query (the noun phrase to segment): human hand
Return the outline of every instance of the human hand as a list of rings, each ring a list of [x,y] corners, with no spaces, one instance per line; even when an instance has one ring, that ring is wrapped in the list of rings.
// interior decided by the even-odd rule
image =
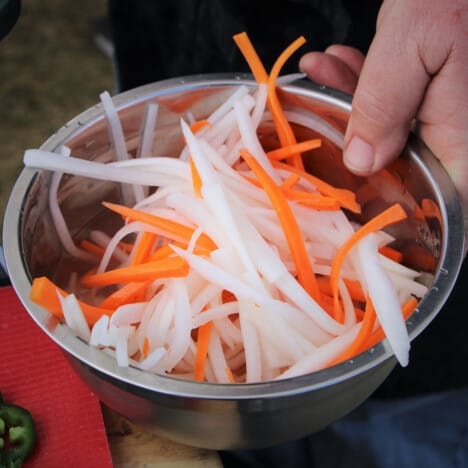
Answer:
[[[466,216],[468,212],[468,0],[440,2],[436,0],[385,0],[379,13],[375,36],[366,58],[357,50],[346,46],[332,45],[324,53],[312,52],[302,56],[299,66],[312,80],[354,95],[351,117],[345,134],[344,161],[348,168],[356,174],[366,175],[381,169],[400,154],[412,126],[422,139],[443,164],[454,182],[460,195]]]

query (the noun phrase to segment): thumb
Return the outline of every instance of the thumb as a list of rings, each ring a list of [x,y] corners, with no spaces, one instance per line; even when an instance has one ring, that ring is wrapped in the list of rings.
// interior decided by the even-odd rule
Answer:
[[[367,175],[382,168],[399,155],[406,142],[412,121],[416,116],[430,78],[418,52],[418,33],[405,17],[383,9],[380,13],[377,31],[366,58],[354,95],[351,114],[345,137],[344,156],[344,163],[352,172],[362,175]]]

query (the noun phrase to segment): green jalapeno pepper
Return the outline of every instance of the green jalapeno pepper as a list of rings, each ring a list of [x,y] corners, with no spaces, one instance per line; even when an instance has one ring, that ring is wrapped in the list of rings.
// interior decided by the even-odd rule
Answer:
[[[4,403],[0,393],[0,468],[18,468],[22,466],[22,462],[29,456],[33,449],[35,444],[35,427],[33,419],[28,410],[18,406]]]

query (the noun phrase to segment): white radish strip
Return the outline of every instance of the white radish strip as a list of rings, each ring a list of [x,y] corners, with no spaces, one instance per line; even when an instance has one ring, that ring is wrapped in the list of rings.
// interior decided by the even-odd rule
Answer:
[[[154,173],[154,175],[162,179],[164,177],[167,181],[157,185],[165,186],[182,180],[187,182],[191,182],[190,164],[179,159],[165,156],[156,156],[154,157],[140,158],[123,161],[111,162],[105,165],[106,167],[117,168],[130,168],[138,170],[147,171]]]
[[[331,362],[342,354],[352,343],[360,329],[360,324],[357,324],[341,335],[333,339],[296,363],[287,370],[277,377],[277,379],[285,379],[307,374],[317,371],[325,367]]]
[[[379,261],[382,266],[387,270],[385,271],[393,272],[398,275],[407,277],[413,280],[419,276],[420,276],[420,272],[409,268],[399,263],[394,261],[383,255],[379,254]]]
[[[338,283],[338,289],[343,303],[344,317],[344,324],[349,327],[353,326],[357,321],[356,315],[351,297],[345,284],[341,278]]]
[[[303,113],[298,111],[285,110],[284,113],[288,121],[294,123],[298,124],[311,129],[315,131],[338,146],[341,150],[343,147],[344,135],[323,119],[314,113],[308,112]]]
[[[95,257],[91,254],[77,247],[74,242],[70,234],[68,227],[58,204],[57,193],[63,173],[59,172],[55,172],[52,176],[48,197],[49,207],[50,212],[55,229],[64,249],[71,255],[74,257],[89,261],[95,262]]]
[[[229,302],[224,304],[220,305],[207,309],[193,317],[192,322],[192,329],[195,329],[204,324],[210,321],[213,321],[221,319],[233,314],[238,313],[238,308],[237,302]]]
[[[362,268],[367,284],[368,291],[373,303],[377,316],[392,349],[396,357],[402,366],[408,365],[410,344],[405,322],[401,312],[401,307],[396,293],[391,281],[385,271],[380,265],[379,260],[377,238],[371,234],[360,241],[358,245],[358,254],[361,261]]]
[[[159,107],[157,103],[150,103],[146,106],[145,113],[143,119],[139,137],[139,143],[136,154],[138,158],[142,158],[151,157],[153,154],[153,139],[155,126]]]
[[[279,76],[276,81],[277,86],[282,86],[287,85],[294,82],[295,81],[302,79],[306,77],[306,73],[297,72],[299,73],[293,73]]]
[[[125,139],[121,123],[110,94],[106,91],[100,94],[100,99],[103,106],[109,127],[109,129],[111,136],[112,143],[113,141],[116,160],[120,160],[120,161],[128,159],[128,154],[126,146]]]
[[[230,137],[226,141],[226,148],[223,154],[223,158],[226,162],[228,164],[232,166],[239,160],[240,156],[240,150],[243,146],[243,142],[240,138],[240,131],[238,136],[237,132],[233,132]]]
[[[242,218],[238,218],[234,217],[231,207],[223,189],[218,183],[211,185],[203,185],[201,190],[204,199],[217,221],[218,225],[222,226],[226,236],[230,241],[246,271],[255,271],[254,265],[245,245],[244,241],[240,233],[240,228],[239,224],[242,224]]]
[[[127,344],[127,352],[129,360],[129,366],[131,361],[133,361],[132,356],[136,355],[136,354],[140,349],[138,341],[138,336],[136,332],[136,327],[132,327],[133,329],[128,339]]]
[[[109,334],[108,327],[110,319],[107,315],[103,315],[97,320],[92,329],[90,338],[89,343],[94,346],[99,347],[97,346],[102,346],[107,347],[111,345],[111,339]]]
[[[138,140],[138,145],[136,155],[137,158],[146,158],[153,155],[153,142],[154,128],[156,124],[156,120],[158,113],[159,106],[153,102],[149,102],[146,106],[140,130],[140,134]],[[148,187],[134,184],[133,187],[133,191],[135,194],[136,203],[148,196]]]
[[[166,186],[158,188],[156,191],[134,206],[134,209],[141,209],[146,208],[152,206],[167,206],[166,199],[169,195],[176,194],[181,194],[188,195],[193,194],[193,189],[189,184],[185,183],[177,183]]]
[[[128,326],[117,327],[110,325],[109,330],[112,341],[115,348],[116,358],[118,366],[123,367],[128,367],[129,362],[128,355],[128,343],[130,335],[135,331],[134,327]]]
[[[137,329],[138,342],[140,350],[144,348],[145,339],[149,339],[147,335],[149,327],[149,324],[157,307],[160,302],[163,302],[163,307],[167,302],[168,298],[167,291],[164,287],[160,287],[151,297],[151,298],[146,305],[142,315],[140,323]]]
[[[217,245],[225,245],[227,241],[225,232],[217,222],[211,211],[209,211],[206,205],[202,200],[186,194],[180,193],[173,193],[167,197],[166,202],[167,206],[168,206],[184,216],[194,224],[200,227],[213,241]]]
[[[195,319],[203,311],[203,316],[207,312],[203,310],[215,297],[219,296],[222,292],[219,286],[211,283],[206,283],[204,287],[195,295],[190,299],[190,302],[192,311],[192,315]]]
[[[306,242],[306,247],[308,254],[310,258],[314,259],[315,262],[320,261],[323,263],[331,264],[335,254],[336,254],[336,249],[332,246],[323,242]]]
[[[288,298],[308,315],[326,332],[335,335],[344,331],[345,327],[333,319],[314,301],[288,272],[283,264],[279,261],[275,261],[275,256],[266,243],[259,237],[249,252],[252,256],[257,253],[256,263],[260,257],[262,264],[257,266],[266,279],[271,273],[270,267],[279,273],[275,272],[273,278],[278,278],[273,282]],[[196,255],[192,255],[177,247],[171,246],[174,251],[188,262],[191,267],[208,280],[231,292],[239,298],[252,300],[259,304],[271,301],[268,297],[246,284],[237,277],[214,265],[210,262]],[[248,224],[245,220],[240,226],[245,235]],[[251,234],[257,231],[252,230]]]
[[[271,244],[271,248],[277,252],[281,252],[282,255],[289,255],[290,253],[284,233],[278,223],[253,208],[249,210],[245,210],[245,213],[249,221],[267,242]],[[242,211],[246,208],[240,210]]]
[[[421,299],[427,293],[428,289],[426,286],[408,278],[408,277],[396,274],[392,271],[386,271],[394,286],[397,291],[402,291],[406,295],[413,295]]]
[[[147,331],[146,330],[147,337],[152,345],[156,347],[162,346],[166,346],[168,340],[170,328],[173,321],[175,312],[174,307],[174,301],[171,297],[167,289],[165,289],[165,301],[161,300],[157,305],[148,324]]]
[[[306,292],[298,282],[289,273],[284,275],[275,282],[275,284],[282,293],[294,304],[302,310],[320,327],[326,332],[335,335],[341,334],[347,327],[339,323],[329,316],[327,312],[320,307]]]
[[[172,370],[176,365],[185,355],[190,345],[191,321],[191,309],[188,294],[184,278],[173,278],[168,282],[168,286],[171,296],[174,297],[174,307],[175,311],[173,328],[170,339],[167,346],[168,350],[163,359],[163,365],[168,372]]]
[[[260,83],[258,86],[258,90],[257,92],[255,106],[252,112],[252,123],[255,129],[257,129],[261,121],[265,111],[268,94],[268,87],[266,83]]]
[[[195,228],[197,227],[195,223],[189,222],[191,220],[176,211],[167,207],[155,206],[150,206],[152,207],[147,207],[144,211],[150,214],[181,224],[185,225],[187,227]]]
[[[246,186],[253,186],[248,182],[240,175],[238,171],[234,170],[220,155],[211,144],[204,140],[200,140],[199,145],[205,156],[216,169],[223,175],[234,179]],[[255,187],[259,193],[262,191]]]
[[[85,160],[73,157],[67,157],[48,151],[36,149],[30,149],[25,151],[24,157],[23,161],[26,167],[55,171],[86,177],[90,177],[95,179],[125,183],[153,186],[167,185],[168,181],[167,175],[160,175],[155,172],[122,166],[119,166],[112,163],[104,164],[93,161]]]
[[[75,295],[74,294],[70,294],[64,297],[57,291],[57,297],[59,298],[62,310],[66,323],[80,338],[89,343],[91,334],[90,330],[80,306]]]
[[[311,343],[315,346],[320,346],[331,340],[333,336],[325,332],[320,328],[316,324],[308,315],[289,304],[285,303],[285,307],[277,307],[274,312],[282,316],[284,320],[285,320],[298,331]]]
[[[228,172],[230,170],[227,164],[223,167],[217,163],[218,162],[211,158],[211,153],[207,150],[206,152],[215,167],[220,171],[223,183],[227,192],[235,194],[240,199],[245,201],[249,206],[260,207],[271,207],[268,197],[263,190],[255,186],[239,175],[241,173],[232,171]]]
[[[166,353],[166,349],[162,346],[151,351],[146,358],[136,364],[139,368],[146,371],[151,371],[159,363]]]
[[[213,370],[215,377],[215,381],[218,383],[222,383],[226,384],[230,382],[226,370],[229,367],[226,361],[221,343],[220,337],[216,329],[212,329],[210,335],[208,350],[208,358]]]
[[[248,88],[245,86],[240,86],[229,98],[214,111],[208,116],[207,120],[213,124],[214,124],[224,116],[228,112],[233,108],[233,103],[248,94]]]
[[[110,324],[118,327],[126,325],[132,325],[140,322],[143,315],[144,310],[147,304],[145,301],[140,303],[132,303],[123,305],[117,308],[111,317]]]
[[[216,183],[218,179],[215,171],[211,164],[207,161],[205,156],[196,137],[192,132],[187,124],[181,119],[181,126],[185,140],[189,149],[190,154],[202,182],[202,186]]]
[[[248,239],[247,244],[249,252],[261,274],[269,281],[273,283],[292,302],[296,305],[312,318],[324,331],[336,335],[343,331],[343,326],[334,320],[309,296],[298,282],[293,278],[279,258],[247,220],[240,226],[243,234],[244,238]]]
[[[213,321],[214,326],[218,332],[223,343],[227,348],[232,349],[237,348],[242,342],[242,337],[240,329],[238,326],[234,325],[230,318],[225,317]]]
[[[262,274],[267,281],[273,283],[279,278],[287,274],[287,270],[284,264],[278,257],[275,252],[267,243],[249,221],[249,219],[244,219],[243,221],[239,226],[241,234],[245,240],[248,252],[260,274]],[[236,207],[234,213],[237,218],[241,218],[241,213],[238,207]]]
[[[196,243],[203,232],[201,228],[199,226],[193,233],[187,246],[187,251],[191,253],[194,251]]]
[[[267,156],[259,140],[251,118],[246,108],[242,102],[237,101],[234,105],[239,129],[244,146],[261,165],[264,169],[276,183],[280,183],[280,179]]]
[[[249,320],[256,326],[258,333],[263,343],[263,337],[267,340],[271,347],[274,347],[279,354],[284,357],[284,362],[290,364],[298,360],[303,357],[303,353],[296,339],[296,332],[285,322],[279,314],[266,313],[263,307],[256,307],[249,316]],[[316,346],[311,345],[312,351]]]
[[[252,300],[259,303],[265,302],[268,298],[261,294],[255,289],[246,284],[238,278],[215,265],[211,262],[199,256],[191,254],[175,246],[171,245],[171,247],[176,253],[187,261],[192,268],[208,281],[218,285],[222,288],[232,292],[236,297],[246,299]]]
[[[147,227],[143,223],[137,222],[126,224],[119,229],[110,240],[107,245],[96,273],[101,273],[106,270],[115,250],[120,242],[127,236],[136,232],[140,232],[144,231]]]
[[[120,119],[111,97],[109,93],[106,91],[100,94],[100,99],[104,109],[108,124],[111,142],[113,143],[114,151],[116,160],[121,161],[126,160],[129,158],[127,150],[125,138]],[[133,192],[133,187],[123,184],[122,187],[122,197],[126,205],[131,207],[135,202],[135,196]]]
[[[221,151],[221,149],[225,144],[228,138],[233,138],[232,134],[234,133],[239,139],[240,135],[236,126],[236,119],[234,111],[231,111],[225,115],[217,124],[210,127],[206,127],[202,130],[206,130],[202,135],[201,132],[197,132],[197,135],[202,137],[201,140],[207,142],[214,148],[218,151]]]
[[[249,320],[249,316],[253,312],[252,309],[256,306],[250,301],[239,300],[239,315],[244,346],[246,373],[246,383],[260,382],[262,379],[261,371],[262,367],[262,358],[259,340],[256,328]]]
[[[94,231],[90,231],[89,236],[90,240],[96,244],[104,249],[107,247],[111,239],[112,238],[105,233],[97,230],[92,230]],[[120,263],[124,263],[128,261],[129,255],[118,246],[116,246],[113,250],[112,254]]]

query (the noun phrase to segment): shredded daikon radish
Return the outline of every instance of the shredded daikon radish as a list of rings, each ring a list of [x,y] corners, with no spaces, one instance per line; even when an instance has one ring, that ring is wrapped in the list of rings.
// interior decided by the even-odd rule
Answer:
[[[89,327],[86,308],[73,294],[60,298],[65,322],[82,339],[114,356],[119,366],[133,366],[148,372],[168,374],[185,379],[197,378],[196,365],[203,365],[203,379],[210,382],[254,382],[292,377],[321,369],[338,359],[353,342],[363,322],[356,309],[364,310],[364,297],[370,296],[378,318],[375,328],[382,327],[392,350],[403,366],[408,362],[409,341],[401,311],[402,304],[412,296],[422,297],[428,289],[417,281],[419,273],[380,254],[379,248],[392,242],[394,238],[381,231],[364,236],[343,258],[337,281],[339,302],[343,310],[342,320],[333,314],[333,297],[325,290],[313,299],[298,279],[299,267],[290,248],[287,231],[278,220],[278,213],[270,196],[240,155],[240,149],[248,149],[287,199],[315,276],[331,278],[333,262],[347,241],[361,226],[348,218],[344,210],[319,210],[287,198],[286,186],[314,196],[319,193],[314,183],[302,176],[295,177],[284,165],[276,168],[263,148],[258,127],[265,124],[272,126],[270,112],[265,109],[269,92],[265,83],[251,89],[241,86],[208,116],[196,132],[181,119],[181,138],[185,142],[178,159],[155,154],[157,142],[153,141],[156,127],[157,104],[149,103],[142,120],[135,158],[129,156],[116,110],[107,95],[103,96],[115,154],[90,161],[40,150],[30,150],[25,153],[25,165],[54,171],[49,203],[57,232],[68,253],[82,260],[90,259],[75,244],[60,214],[57,193],[60,176],[64,173],[121,183],[125,187],[133,187],[132,200],[125,203],[135,210],[111,236],[101,231],[90,231],[89,239],[104,250],[95,275],[130,268],[136,257],[142,266],[177,259],[189,267],[180,277],[150,276],[144,281],[119,281],[108,289],[95,286],[87,297],[95,297],[93,305],[99,307],[103,297],[117,301],[110,318],[105,313]],[[285,109],[287,120],[311,129],[341,147],[344,136],[323,119],[307,112]],[[182,232],[169,231],[160,224],[150,224],[147,214],[175,223]],[[76,294],[85,287],[78,280],[68,284]],[[153,242],[143,254],[139,250],[145,236]],[[199,124],[190,110],[184,114],[191,124]],[[302,76],[290,75],[278,80],[283,84]]]
[[[113,144],[115,157],[120,161],[128,160],[128,155],[125,138],[121,123],[112,99],[108,92],[106,91],[100,94],[101,103],[102,103],[109,127],[110,139]],[[122,183],[122,195],[124,202],[128,205],[133,205],[139,192],[138,191],[134,192],[133,187]]]
[[[93,256],[87,252],[77,247],[72,239],[65,220],[59,206],[57,195],[58,190],[63,174],[62,172],[55,172],[52,176],[48,196],[49,208],[56,231],[64,248],[71,256],[85,260],[89,260],[93,261]],[[62,146],[61,154],[66,157],[70,157],[70,149]]]
[[[378,319],[397,358],[402,366],[407,366],[409,358],[409,341],[408,334],[404,320],[401,313],[399,301],[395,290],[388,276],[380,265],[378,255],[378,246],[376,237],[373,235],[369,235],[360,242],[358,246],[359,256],[366,281],[369,293],[374,305]]]

